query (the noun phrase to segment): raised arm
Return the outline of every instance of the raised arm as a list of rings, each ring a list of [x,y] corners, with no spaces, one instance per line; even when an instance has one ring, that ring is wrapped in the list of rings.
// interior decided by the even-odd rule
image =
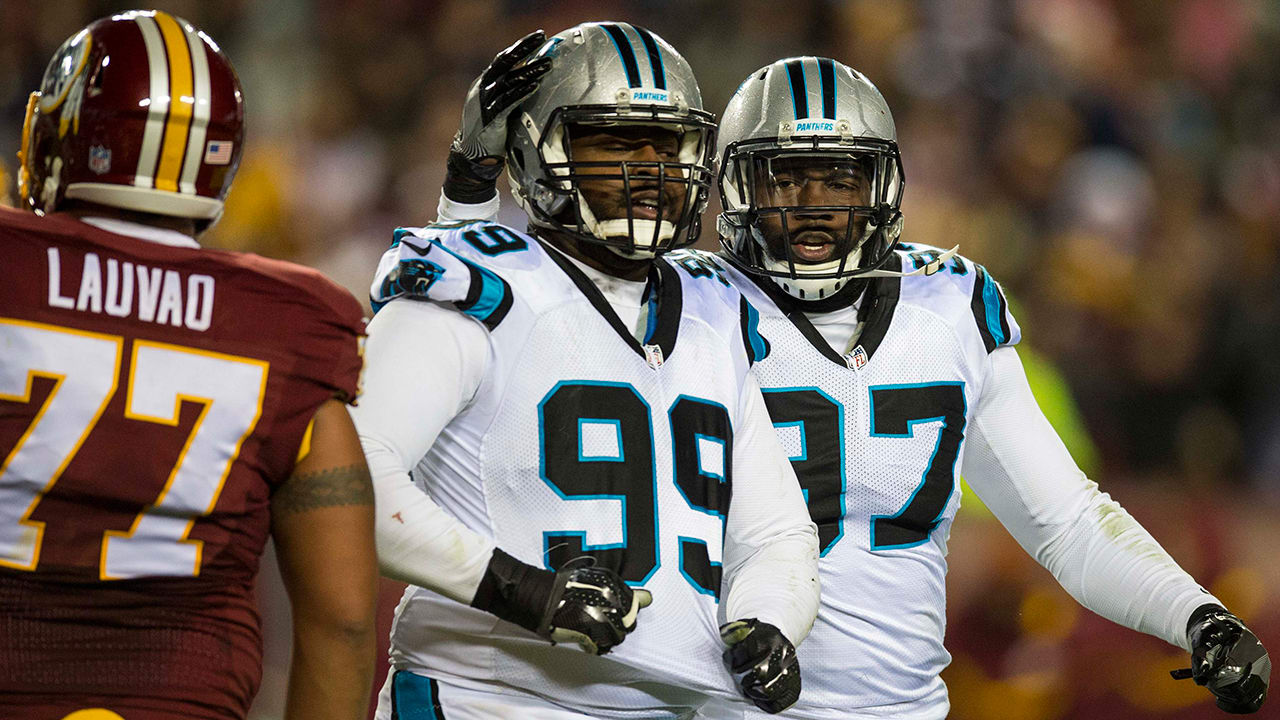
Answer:
[[[292,606],[293,650],[286,710],[286,720],[358,720],[365,717],[375,662],[375,614],[377,590],[377,569],[373,536],[373,494],[367,467],[346,406],[338,400],[329,400],[316,412],[300,458],[289,480],[276,491],[271,500],[272,529],[281,571]]]

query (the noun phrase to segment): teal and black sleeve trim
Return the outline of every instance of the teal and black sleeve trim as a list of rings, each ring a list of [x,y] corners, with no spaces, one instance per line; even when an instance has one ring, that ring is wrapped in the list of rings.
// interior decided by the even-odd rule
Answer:
[[[395,670],[392,680],[391,701],[391,720],[447,720],[439,700],[439,686],[435,679],[402,670]]]
[[[834,67],[833,60],[826,58],[819,58],[818,63],[820,75],[823,105],[823,117],[834,120],[836,116],[836,88]]]
[[[470,283],[466,297],[462,300],[454,303],[457,308],[467,314],[478,319],[491,331],[495,329],[507,315],[513,303],[513,295],[509,284],[493,272],[462,258],[458,258],[467,266],[470,273]]]
[[[741,330],[745,347],[748,352],[749,363],[753,364],[766,358],[770,351],[770,344],[759,332],[758,328],[759,322],[759,312],[744,297],[741,298],[740,317]]]
[[[424,258],[437,249],[446,255],[436,254],[437,263],[429,263],[439,271],[425,284],[401,288],[405,296],[451,303],[461,311],[479,320],[492,332],[507,315],[513,304],[513,293],[509,284],[494,272],[452,251],[441,242],[428,240],[425,245],[418,245],[408,241],[415,236],[404,228],[396,230],[392,247],[403,247]],[[457,262],[467,269],[468,280],[465,296],[459,288],[439,293],[431,292],[434,282],[449,273],[449,266],[458,271]],[[388,299],[397,295],[385,289],[382,298],[372,298],[379,306]],[[403,261],[398,269],[404,270]],[[416,265],[423,263],[415,260]]]
[[[611,38],[623,64],[629,86],[633,88],[641,86],[640,74],[635,53],[623,30],[617,24],[605,23],[600,26]]]
[[[808,93],[801,60],[794,60],[786,63],[786,67],[793,103],[795,118],[800,119],[809,117],[808,102]]]
[[[1000,346],[1010,342],[1012,335],[1007,316],[1007,303],[1003,293],[996,282],[981,265],[975,265],[976,269],[971,307],[982,339],[988,353]]]
[[[665,72],[659,48],[652,34],[647,30],[638,26],[632,26],[640,37],[647,53],[656,89],[666,90]]]

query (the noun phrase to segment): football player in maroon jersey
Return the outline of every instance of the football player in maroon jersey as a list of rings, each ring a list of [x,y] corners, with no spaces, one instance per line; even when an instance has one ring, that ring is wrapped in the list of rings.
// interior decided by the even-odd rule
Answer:
[[[346,408],[357,397],[363,320],[357,300],[313,270],[249,255],[200,249],[193,237],[217,219],[240,157],[243,137],[243,98],[234,70],[213,40],[189,23],[164,12],[135,11],[97,20],[58,49],[28,107],[20,157],[19,195],[26,212],[0,210],[0,485],[0,717],[50,720],[68,717],[143,720],[244,718],[261,679],[261,636],[252,588],[267,535],[273,535],[293,609],[294,647],[288,718],[363,719],[373,670],[376,568],[370,477]]]

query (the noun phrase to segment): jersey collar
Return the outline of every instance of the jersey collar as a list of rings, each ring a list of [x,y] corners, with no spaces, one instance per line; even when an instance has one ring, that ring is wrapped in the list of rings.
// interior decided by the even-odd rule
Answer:
[[[859,320],[865,323],[854,348],[861,347],[865,355],[866,362],[870,362],[888,332],[901,293],[901,277],[880,277],[871,280],[862,296],[859,311]],[[844,367],[849,368],[849,359],[835,351],[804,314],[801,303],[785,293],[767,278],[743,271],[777,306],[815,350],[832,362]],[[900,271],[902,264],[901,255],[896,253],[885,264],[884,269]]]
[[[672,356],[676,342],[682,311],[682,293],[680,279],[675,270],[661,257],[654,258],[649,274],[648,287],[646,292],[648,319],[645,342],[641,343],[621,321],[599,289],[569,258],[541,238],[536,238],[548,255],[572,281],[594,308],[628,346],[655,369]]]

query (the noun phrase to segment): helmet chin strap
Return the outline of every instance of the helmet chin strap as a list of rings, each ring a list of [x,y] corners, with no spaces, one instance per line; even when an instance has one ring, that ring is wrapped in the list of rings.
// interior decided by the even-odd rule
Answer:
[[[939,254],[937,258],[919,268],[909,271],[896,271],[880,269],[870,271],[860,274],[859,277],[908,277],[920,275],[931,275],[941,270],[943,265],[958,254],[959,244]]]
[[[623,257],[655,256],[658,244],[671,240],[675,234],[675,226],[667,220],[621,219],[597,220],[587,201],[580,191],[576,191],[581,218],[584,225],[592,235],[602,240],[620,237],[631,237],[634,248],[632,251],[609,244],[605,245]]]

